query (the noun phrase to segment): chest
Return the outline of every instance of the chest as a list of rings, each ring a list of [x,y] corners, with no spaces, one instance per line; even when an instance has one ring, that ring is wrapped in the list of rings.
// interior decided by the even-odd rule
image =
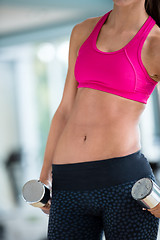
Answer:
[[[96,42],[96,46],[100,51],[105,53],[108,52],[113,52],[117,51],[121,49],[129,43],[135,35],[135,33],[130,33],[126,32],[120,33],[122,32],[116,33],[112,31],[114,30],[102,28],[100,32],[102,33],[98,35]],[[155,25],[150,32],[147,38],[144,42],[142,47],[140,56],[142,61],[142,63],[148,74],[152,79],[158,82],[160,81],[160,76],[157,71],[154,63],[153,60],[155,56],[155,44],[153,44],[155,38],[158,32],[160,36],[160,30],[157,25]]]

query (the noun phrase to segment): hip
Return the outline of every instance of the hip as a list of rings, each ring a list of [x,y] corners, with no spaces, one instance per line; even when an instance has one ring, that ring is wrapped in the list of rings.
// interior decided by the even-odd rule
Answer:
[[[74,163],[62,164],[52,164],[52,191],[57,190],[89,190],[106,187],[110,187],[132,181],[136,181],[143,177],[152,177],[152,179],[156,181],[156,180],[149,162],[140,149],[134,153],[120,157],[111,158],[85,162]]]

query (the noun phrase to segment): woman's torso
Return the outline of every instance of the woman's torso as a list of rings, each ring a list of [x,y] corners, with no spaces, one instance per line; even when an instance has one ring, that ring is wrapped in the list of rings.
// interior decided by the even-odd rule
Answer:
[[[74,104],[69,118],[57,143],[54,153],[52,161],[55,164],[60,164],[81,162],[99,160],[127,155],[137,151],[141,148],[140,140],[139,121],[146,104],[128,99],[112,94],[94,89],[86,88],[78,88]],[[155,25],[149,35],[143,47],[142,58],[144,65],[149,72],[152,73],[152,69],[147,69],[152,63],[148,61],[149,47],[149,42],[156,29],[156,25]],[[120,43],[118,48],[118,43],[112,44],[105,40],[105,44],[101,43],[101,47],[99,46],[97,40],[97,47],[103,51],[107,51],[104,46],[108,46],[109,51],[114,51],[113,49],[119,49],[126,44],[126,42]],[[109,32],[110,39],[112,38]]]

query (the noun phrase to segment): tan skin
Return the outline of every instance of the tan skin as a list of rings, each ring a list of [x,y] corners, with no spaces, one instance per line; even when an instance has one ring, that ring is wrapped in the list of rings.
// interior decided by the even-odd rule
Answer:
[[[85,19],[86,20],[74,26],[71,34],[69,50],[69,55],[68,70],[62,99],[59,108],[60,111],[65,111],[68,116],[68,120],[56,146],[56,150],[54,153],[52,163],[57,164],[73,163],[98,160],[127,155],[132,153],[140,149],[139,124],[140,117],[146,106],[146,104],[128,99],[112,94],[94,89],[84,88],[77,88],[78,84],[74,75],[74,68],[79,48],[91,33],[96,24],[102,16]],[[98,49],[105,52],[109,52],[119,50],[129,42],[138,31],[148,16],[144,8],[144,0],[114,0],[114,6],[112,12],[108,18],[107,22],[102,27],[98,37],[96,45]],[[160,29],[156,24],[149,34],[143,46],[141,55],[143,64],[151,77],[156,81],[160,82],[160,69],[159,67],[160,57],[159,53],[160,49]],[[158,206],[151,211],[156,217],[160,217],[160,206]],[[40,208],[46,213],[49,213],[51,201],[48,206]]]

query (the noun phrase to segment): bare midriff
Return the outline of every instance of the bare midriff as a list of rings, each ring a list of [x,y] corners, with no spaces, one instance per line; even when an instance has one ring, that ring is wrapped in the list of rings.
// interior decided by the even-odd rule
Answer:
[[[142,113],[145,108],[146,104],[128,99],[112,94],[98,90],[87,88],[78,88],[76,98],[70,115],[61,135],[60,136],[55,149],[52,161],[53,164],[62,164],[84,162],[106,159],[128,155],[138,151],[141,147],[140,140],[139,121]]]

